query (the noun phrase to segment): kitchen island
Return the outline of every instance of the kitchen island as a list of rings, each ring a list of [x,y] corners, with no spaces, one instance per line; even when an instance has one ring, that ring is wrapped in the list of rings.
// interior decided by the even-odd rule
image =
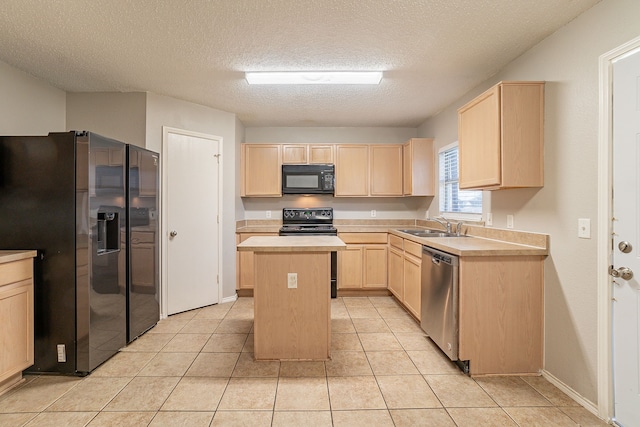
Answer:
[[[248,238],[237,246],[238,251],[249,251],[255,253],[254,274],[254,355],[256,360],[328,360],[330,356],[331,334],[330,292],[331,252],[345,249],[346,245],[338,236],[256,236]]]

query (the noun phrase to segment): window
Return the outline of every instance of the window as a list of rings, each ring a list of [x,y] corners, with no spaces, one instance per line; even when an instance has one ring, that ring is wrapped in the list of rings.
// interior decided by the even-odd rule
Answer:
[[[439,205],[441,214],[468,214],[482,215],[482,191],[477,191],[459,190],[458,183],[459,178],[458,157],[458,145],[457,142],[442,148],[439,152]]]

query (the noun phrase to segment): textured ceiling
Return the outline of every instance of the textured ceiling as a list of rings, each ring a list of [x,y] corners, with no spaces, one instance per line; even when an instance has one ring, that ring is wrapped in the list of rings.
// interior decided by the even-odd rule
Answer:
[[[0,9],[0,59],[69,92],[118,91],[150,91],[235,113],[246,126],[417,126],[600,0],[208,0],[3,0]],[[266,70],[384,70],[383,82],[378,86],[248,86],[242,72]]]

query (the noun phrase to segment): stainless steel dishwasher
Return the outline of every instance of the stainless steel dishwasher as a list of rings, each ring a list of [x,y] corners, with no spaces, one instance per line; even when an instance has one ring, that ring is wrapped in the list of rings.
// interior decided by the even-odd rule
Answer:
[[[422,253],[421,292],[421,327],[452,361],[458,361],[458,284],[459,260],[457,256],[437,250],[427,246],[423,246]]]

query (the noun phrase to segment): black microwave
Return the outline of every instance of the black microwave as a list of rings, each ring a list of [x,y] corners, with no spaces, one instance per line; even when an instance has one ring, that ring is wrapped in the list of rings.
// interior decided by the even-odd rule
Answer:
[[[334,194],[335,169],[333,164],[311,164],[307,165],[299,164],[288,164],[282,166],[282,194]]]

